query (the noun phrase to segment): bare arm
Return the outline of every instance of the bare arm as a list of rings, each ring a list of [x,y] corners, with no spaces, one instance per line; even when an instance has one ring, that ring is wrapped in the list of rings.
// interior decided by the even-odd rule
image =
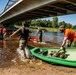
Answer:
[[[21,29],[20,27],[18,30],[17,30],[12,34],[9,36],[11,37],[18,33]]]
[[[65,44],[68,39],[67,37],[64,37],[61,47],[64,47]]]

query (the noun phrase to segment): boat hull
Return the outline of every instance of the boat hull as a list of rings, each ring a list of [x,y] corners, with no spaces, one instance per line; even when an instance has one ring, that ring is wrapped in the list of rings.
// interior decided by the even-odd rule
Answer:
[[[76,67],[76,48],[67,48],[66,51],[67,49],[67,53],[69,56],[68,57],[64,59],[57,57],[48,56],[47,52],[45,55],[39,54],[40,49],[41,50],[46,51],[48,51],[48,53],[51,51],[55,50],[58,51],[60,49],[58,48],[33,48],[31,51],[32,54],[36,57],[40,59],[45,61],[50,62],[57,64],[68,66],[72,67]]]

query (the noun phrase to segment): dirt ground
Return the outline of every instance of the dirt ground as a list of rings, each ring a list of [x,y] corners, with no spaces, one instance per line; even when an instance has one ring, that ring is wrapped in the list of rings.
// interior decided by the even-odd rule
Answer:
[[[1,47],[0,45],[1,48],[0,49],[2,49],[2,56],[0,55],[1,56],[0,61],[0,75],[76,75],[76,68],[69,67],[58,65],[52,63],[48,63],[44,61],[40,60],[36,58],[34,61],[30,60],[26,61],[25,63],[23,62],[12,62],[12,59],[16,57],[16,49],[18,46],[18,41],[13,39],[8,41],[7,41],[3,43],[3,42],[0,41]],[[47,42],[47,44],[40,44],[29,42],[29,45],[39,47],[53,47],[60,46],[54,43]],[[6,44],[6,46],[3,45]]]

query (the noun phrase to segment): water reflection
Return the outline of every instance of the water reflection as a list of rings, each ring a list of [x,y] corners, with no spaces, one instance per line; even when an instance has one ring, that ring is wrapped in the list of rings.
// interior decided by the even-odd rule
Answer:
[[[3,47],[4,49],[7,48],[6,40],[4,40],[3,43]]]
[[[0,62],[6,59],[7,56],[9,52],[9,48],[5,45],[8,45],[6,44],[6,40],[2,41],[4,40],[0,40],[0,45],[1,43],[0,48],[0,59],[1,61]]]
[[[16,41],[11,41],[11,40],[4,40],[4,41],[0,40],[0,67],[6,67],[6,66],[10,66],[12,64],[11,61],[15,57],[17,56],[15,55],[15,51],[17,47],[16,46],[18,45],[15,45],[15,43]],[[17,44],[17,43],[16,44]]]
[[[1,43],[0,48],[2,48],[3,49],[7,47],[6,44],[6,40],[0,40],[0,45]]]

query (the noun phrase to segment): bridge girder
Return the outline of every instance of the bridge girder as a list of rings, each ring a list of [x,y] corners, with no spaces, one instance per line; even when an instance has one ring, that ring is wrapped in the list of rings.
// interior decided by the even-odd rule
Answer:
[[[35,19],[44,18],[49,17],[58,16],[71,14],[75,14],[76,12],[76,1],[74,0],[23,0],[20,2],[8,11],[6,9],[4,12],[1,16],[0,18],[0,22],[4,24],[8,24],[23,20],[27,20],[32,19],[30,20]],[[15,0],[14,0],[10,0],[8,1],[15,2]],[[10,6],[9,3],[6,5]]]

